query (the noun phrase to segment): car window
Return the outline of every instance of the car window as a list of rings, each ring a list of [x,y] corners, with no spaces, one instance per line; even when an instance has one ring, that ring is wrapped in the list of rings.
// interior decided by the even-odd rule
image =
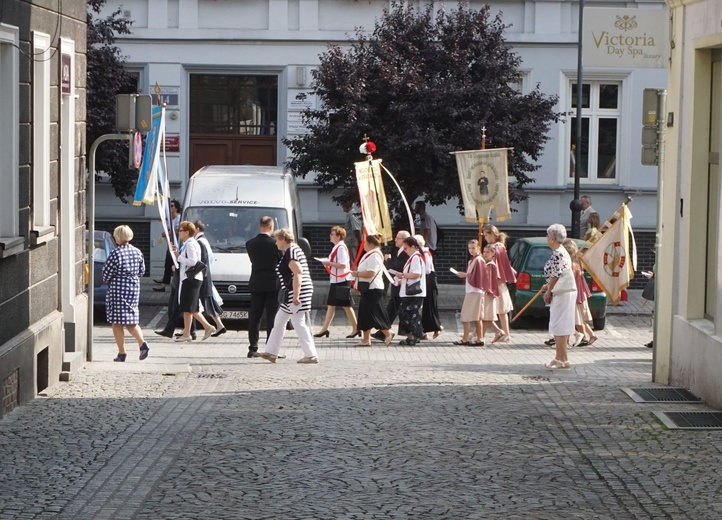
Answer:
[[[510,259],[512,266],[516,269],[521,260],[522,259],[527,248],[527,243],[520,241],[516,241],[510,249],[509,254]]]
[[[525,270],[530,271],[542,271],[552,252],[550,248],[546,247],[536,247],[531,250],[526,262]]]

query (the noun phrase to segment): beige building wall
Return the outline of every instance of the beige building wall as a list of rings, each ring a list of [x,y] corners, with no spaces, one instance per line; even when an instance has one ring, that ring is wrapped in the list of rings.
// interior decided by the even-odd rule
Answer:
[[[688,387],[712,406],[722,406],[722,380],[719,376],[722,360],[722,286],[719,210],[720,203],[719,156],[722,132],[722,27],[722,3],[717,0],[667,0],[670,10],[672,56],[668,86],[668,112],[674,115],[674,125],[667,131],[667,150],[661,190],[660,248],[658,255],[658,280],[655,363],[655,381]]]

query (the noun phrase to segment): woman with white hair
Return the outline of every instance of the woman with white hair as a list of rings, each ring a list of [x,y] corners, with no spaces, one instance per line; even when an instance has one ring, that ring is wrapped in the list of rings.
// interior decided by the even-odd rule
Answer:
[[[567,348],[569,336],[575,332],[576,286],[572,270],[572,260],[563,245],[566,235],[566,230],[562,224],[553,224],[547,228],[547,242],[552,251],[551,257],[544,266],[544,273],[547,281],[544,301],[550,308],[549,332],[555,337],[556,357],[544,366],[549,370],[571,368],[567,355]]]

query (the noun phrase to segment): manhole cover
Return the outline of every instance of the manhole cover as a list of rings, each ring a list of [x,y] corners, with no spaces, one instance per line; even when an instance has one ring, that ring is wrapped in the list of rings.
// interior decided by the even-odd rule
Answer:
[[[708,411],[710,412],[653,412],[655,416],[659,419],[670,429],[697,429],[718,430],[722,429],[722,412]]]
[[[199,373],[197,378],[214,379],[222,379],[227,377],[227,375],[226,374],[206,373]]]
[[[523,380],[541,382],[549,382],[551,381],[549,377],[534,375],[532,376],[521,376]]]
[[[622,388],[622,390],[636,402],[643,403],[656,402],[683,403],[702,403],[701,399],[690,392],[686,389],[681,387],[652,387],[648,388]]]

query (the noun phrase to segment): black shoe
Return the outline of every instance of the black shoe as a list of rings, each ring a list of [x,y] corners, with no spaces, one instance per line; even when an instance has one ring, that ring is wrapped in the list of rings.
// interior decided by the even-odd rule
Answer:
[[[117,362],[125,362],[127,354],[123,353],[125,354],[118,354],[116,358],[112,361]]]
[[[359,330],[357,330],[351,334],[346,336],[346,338],[354,338],[358,336],[359,338],[361,335],[361,331]]]
[[[544,340],[544,344],[550,346],[554,346],[555,344],[555,338],[551,338],[545,341]]]
[[[247,353],[247,357],[250,358],[260,357],[259,353],[256,351],[250,351]]]
[[[211,333],[211,337],[217,337],[221,335],[226,333],[227,331],[225,327],[224,327],[212,334]]]
[[[645,347],[649,348],[653,348],[654,346],[654,345],[653,341],[648,342],[650,343],[645,344]]]
[[[165,287],[161,287],[159,288],[155,287],[154,286],[153,291],[160,292],[165,292]]]
[[[143,360],[147,358],[149,352],[149,348],[146,342],[145,342],[141,345],[140,349],[140,353],[139,360]]]
[[[160,284],[164,284],[167,283],[162,280],[153,279],[154,283]]]
[[[313,337],[319,338],[322,337],[329,337],[330,335],[329,329],[325,331],[319,333],[313,334]]]
[[[192,332],[191,335],[192,340],[196,340],[196,336],[197,337],[195,332]],[[176,338],[178,338],[182,336],[182,333],[177,333],[173,336]]]
[[[154,333],[161,336],[172,339],[174,337],[172,332],[167,332],[163,330],[160,331],[154,330]],[[176,337],[180,336],[181,335],[176,335]]]

